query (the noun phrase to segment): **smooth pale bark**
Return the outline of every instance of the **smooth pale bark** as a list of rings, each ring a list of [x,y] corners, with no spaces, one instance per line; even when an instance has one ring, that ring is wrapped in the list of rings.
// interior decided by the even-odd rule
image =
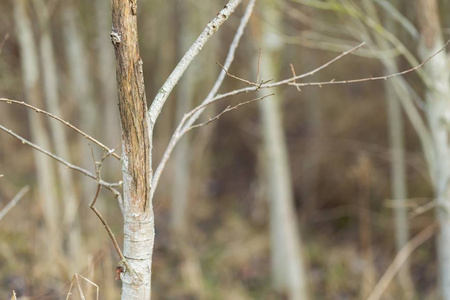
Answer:
[[[48,111],[58,116],[62,116],[58,91],[58,79],[52,38],[50,30],[50,19],[46,4],[41,0],[34,0],[33,2],[39,22],[41,32],[40,41],[40,51],[43,74],[44,86],[44,93]],[[79,221],[75,218],[79,204],[77,200],[72,172],[61,164],[59,164],[58,169],[59,179],[62,187],[63,187],[61,196],[64,218],[63,216],[65,230],[68,230],[68,243],[69,255],[74,267],[80,263],[82,254],[81,247],[81,234],[79,225]],[[55,151],[55,154],[66,159],[70,158],[68,142],[64,126],[54,120],[50,120],[50,129]]]
[[[359,154],[356,164],[351,170],[351,174],[354,180],[357,191],[357,201],[359,225],[359,245],[362,265],[360,291],[360,299],[365,299],[369,294],[375,285],[376,271],[375,271],[372,247],[371,210],[370,209],[371,185],[372,165],[366,154]]]
[[[301,95],[307,105],[307,114],[306,119],[308,126],[308,133],[309,137],[303,164],[302,197],[302,206],[304,206],[304,210],[301,214],[307,218],[313,215],[316,211],[318,207],[318,195],[320,168],[319,166],[322,155],[322,150],[325,146],[322,139],[323,133],[321,98],[316,88],[304,90]],[[302,56],[302,69],[307,70],[312,70],[318,65],[315,53],[308,49]]]
[[[64,6],[63,14],[63,28],[65,39],[65,45],[66,56],[69,68],[70,80],[70,85],[69,90],[72,99],[76,104],[79,119],[77,120],[83,130],[94,136],[95,130],[95,124],[97,113],[97,109],[93,101],[93,96],[91,84],[93,77],[89,71],[89,60],[87,48],[80,33],[80,23],[76,14],[76,8],[72,1],[68,1]],[[95,171],[90,147],[84,137],[80,137],[79,146],[80,159],[82,167],[93,172]],[[82,183],[81,187],[83,199],[91,199],[95,193],[95,186],[89,177],[81,177]],[[75,220],[70,219],[66,221],[71,225]],[[70,217],[75,218],[75,213]]]
[[[26,8],[27,1],[23,0],[13,1],[14,5],[14,14],[21,57],[21,63],[23,78],[25,97],[30,104],[38,107],[42,107],[41,93],[39,79],[39,65],[37,48],[33,36],[32,26]],[[34,158],[36,165],[36,174],[38,186],[39,196],[47,229],[48,241],[49,243],[47,249],[49,257],[57,257],[61,252],[61,234],[59,230],[58,211],[55,170],[54,161],[45,155],[37,151],[33,151]],[[43,119],[29,109],[28,116],[30,122],[31,140],[45,149],[50,149],[50,143]]]
[[[147,110],[143,71],[143,64],[139,50],[137,24],[137,1],[112,0],[112,22],[113,26],[111,37],[114,46],[116,58],[116,74],[118,90],[119,107],[122,132],[122,164],[123,186],[124,242],[123,253],[128,266],[124,265],[124,271],[121,275],[122,283],[122,300],[140,300],[151,299],[151,267],[154,242],[154,217],[151,199],[150,185],[152,176],[151,165],[150,129]]]
[[[282,99],[278,96],[275,90],[275,96],[260,102],[264,146],[266,154],[266,162],[265,175],[269,193],[272,263],[272,272],[275,288],[286,291],[290,300],[299,299],[308,299],[306,273],[303,258],[303,250],[294,204],[292,180],[289,168],[289,161],[283,129],[282,115],[280,109]],[[260,30],[262,34],[262,52],[260,62],[261,77],[268,76],[275,77],[279,72],[278,66],[282,44],[274,29],[281,25],[281,21],[278,7],[269,1],[265,1],[262,9],[264,22],[255,30]]]
[[[407,91],[402,93],[403,86],[402,81],[397,78],[392,78],[395,79],[384,82],[387,108],[391,167],[390,173],[391,181],[391,197],[395,202],[394,212],[395,238],[396,249],[398,253],[409,240],[409,223],[407,213],[407,194],[406,171],[404,141],[403,118],[401,108],[400,98],[413,104],[413,100]],[[403,293],[408,299],[413,297],[414,291],[414,285],[410,274],[409,261],[407,260],[400,271],[398,277],[401,285],[403,289]],[[385,67],[385,75],[398,73],[397,63],[395,59],[381,56],[380,60]],[[372,1],[364,0],[364,5],[369,17],[381,24],[381,22]],[[376,45],[379,50],[384,51],[390,48],[389,43],[379,35],[375,35]],[[387,30],[393,34],[396,34],[392,18],[384,22]]]
[[[431,171],[434,187],[435,197],[438,205],[436,211],[440,229],[438,237],[438,261],[440,288],[441,297],[446,300],[450,298],[450,217],[449,188],[450,156],[448,135],[450,110],[450,74],[449,63],[445,50],[437,55],[424,66],[426,74],[426,102],[427,100],[426,113],[432,136],[435,158],[431,167]],[[417,0],[416,6],[421,38],[419,49],[419,54],[422,59],[426,59],[443,47],[443,42],[442,33],[439,21],[438,4],[436,0]]]
[[[187,203],[189,195],[190,180],[189,176],[190,170],[190,145],[188,137],[180,140],[174,152],[174,173],[172,191],[172,205],[171,209],[172,215],[172,228],[175,234],[179,236],[183,236],[187,225]],[[181,59],[185,52],[196,38],[193,32],[195,28],[193,25],[195,18],[195,11],[191,6],[194,5],[183,0],[179,0],[174,2],[175,8],[175,16],[179,24],[178,28],[177,45],[178,59]],[[194,90],[195,78],[194,66],[191,66],[186,72],[184,77],[180,81],[178,85],[176,97],[176,110],[175,125],[176,127],[185,113],[190,110]]]
[[[406,172],[403,123],[403,120],[400,103],[398,99],[398,95],[391,83],[385,83],[387,107],[388,111],[388,123],[391,164],[390,177],[391,175],[391,196],[395,203],[394,211],[395,239],[396,249],[398,253],[409,240],[409,223],[406,200],[407,198]],[[410,275],[409,260],[407,260],[399,272],[399,279],[405,293],[411,293],[413,285],[412,280]]]
[[[191,150],[192,146],[189,138],[186,137],[180,140],[174,152],[173,177],[172,185],[171,222],[175,243],[176,251],[181,257],[180,272],[184,282],[189,290],[198,297],[202,299],[205,291],[201,269],[198,257],[190,242],[189,235],[190,232],[188,219],[189,213],[189,207],[188,203],[190,198],[192,182],[191,177],[192,172],[191,163],[193,154]],[[178,23],[176,40],[177,48],[177,56],[180,60],[195,39],[196,27],[196,21],[199,21],[200,13],[193,4],[184,0],[174,0],[175,16]],[[199,70],[198,65],[194,64],[187,69],[184,76],[180,79],[176,93],[176,106],[175,129],[185,113],[191,109],[194,94],[194,90],[198,82],[198,78],[197,74]]]

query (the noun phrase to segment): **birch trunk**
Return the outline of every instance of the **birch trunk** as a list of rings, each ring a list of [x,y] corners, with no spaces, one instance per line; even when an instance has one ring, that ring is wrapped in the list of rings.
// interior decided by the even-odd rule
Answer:
[[[435,196],[437,203],[437,218],[440,225],[440,231],[438,237],[438,258],[440,289],[441,297],[446,300],[450,299],[450,218],[449,187],[448,187],[450,167],[450,156],[448,134],[450,110],[450,74],[449,63],[444,50],[437,55],[424,66],[426,74],[426,81],[427,87],[426,94],[427,108],[426,113],[432,136],[435,158],[431,167],[431,172],[434,185]],[[435,0],[420,0],[416,2],[417,4],[417,14],[419,23],[421,39],[419,50],[419,55],[425,60],[444,46],[441,28],[439,21],[438,5]]]
[[[405,156],[404,140],[403,119],[401,108],[400,97],[406,102],[414,103],[405,85],[401,79],[397,78],[393,78],[385,83],[384,82],[387,108],[389,137],[391,168],[390,174],[391,180],[391,196],[395,203],[394,214],[395,238],[396,249],[398,253],[409,240],[409,225],[407,213],[407,186]],[[414,293],[414,285],[410,274],[409,261],[406,261],[399,273],[399,281],[402,287],[404,295],[409,299],[413,297]],[[381,56],[380,60],[385,67],[385,75],[398,73],[397,61],[393,58],[385,58]],[[374,19],[378,23],[382,23],[379,18],[373,2],[365,0],[364,4],[369,17]],[[378,35],[375,38],[378,49],[382,51],[388,50],[390,46],[386,40]],[[388,19],[385,23],[386,29],[393,34],[397,34],[392,20]],[[394,0],[393,5],[398,4]]]
[[[278,97],[275,90],[275,95],[270,99],[260,102],[262,125],[267,164],[265,174],[269,190],[271,235],[272,269],[274,284],[276,288],[286,291],[291,300],[301,300],[308,299],[306,274],[304,265],[302,244],[295,211],[292,182],[289,167],[289,161],[283,129],[283,125],[280,107],[282,99]],[[263,34],[262,38],[262,51],[260,66],[262,76],[276,76],[278,72],[278,66],[282,43],[273,29],[281,26],[281,21],[278,8],[270,2],[265,0],[263,8],[264,21],[259,28]],[[268,22],[272,26],[265,26]]]
[[[177,254],[181,256],[180,272],[184,282],[191,293],[202,299],[205,290],[203,282],[203,277],[200,264],[195,250],[190,242],[189,235],[190,232],[188,219],[189,213],[189,202],[193,180],[191,180],[192,169],[191,166],[191,158],[193,154],[191,150],[191,142],[188,137],[184,137],[179,141],[174,153],[174,173],[172,185],[171,222]],[[176,40],[177,46],[177,60],[181,59],[192,43],[195,39],[196,26],[199,20],[199,11],[193,7],[193,3],[186,2],[185,0],[174,1],[175,9],[175,17],[178,23]],[[199,71],[197,65],[191,65],[180,80],[176,95],[176,107],[175,128],[185,113],[191,109],[195,86],[198,82],[196,74]]]
[[[13,1],[14,5],[14,14],[21,57],[21,63],[25,96],[31,104],[37,107],[42,107],[41,91],[39,85],[39,72],[38,51],[33,36],[32,26],[26,8],[27,1],[23,0]],[[48,257],[58,257],[61,252],[61,238],[58,223],[58,211],[56,185],[56,180],[54,170],[54,161],[45,155],[37,151],[33,151],[36,168],[39,196],[44,214],[44,218],[46,225],[49,238]],[[30,122],[31,140],[45,149],[50,149],[50,143],[43,119],[29,109],[28,116]]]
[[[62,116],[58,91],[58,81],[56,65],[52,39],[50,29],[50,17],[45,3],[41,0],[33,0],[38,18],[41,32],[40,48],[41,60],[43,70],[44,88],[45,100],[49,111],[58,116]],[[74,185],[74,182],[71,170],[60,164],[58,166],[58,172],[63,190],[62,200],[63,198],[64,229],[69,231],[68,244],[69,254],[73,268],[81,262],[81,235],[78,218],[76,220],[76,215],[78,208],[78,203]],[[62,125],[54,120],[50,120],[50,130],[56,155],[68,159],[70,155],[67,137],[64,131],[65,129]],[[61,236],[61,230],[58,231]]]
[[[154,239],[154,219],[150,187],[152,174],[151,167],[150,127],[147,115],[147,101],[146,101],[142,61],[139,50],[137,23],[137,1],[112,0],[112,22],[113,26],[111,37],[114,46],[116,58],[116,73],[118,92],[120,117],[122,132],[122,163],[123,185],[124,248],[123,253],[128,263],[121,274],[122,284],[122,300],[140,300],[151,299],[151,268]]]
[[[187,225],[187,203],[189,196],[189,190],[190,182],[189,178],[190,160],[190,146],[189,139],[186,137],[180,140],[174,152],[174,177],[172,191],[172,225],[175,235],[181,237],[185,234],[185,230]],[[179,0],[175,2],[175,16],[179,24],[178,28],[177,45],[178,59],[181,59],[186,51],[195,39],[195,37],[192,33],[193,21],[194,18],[193,9],[189,9],[189,6],[194,4],[187,3],[183,0]],[[193,94],[195,74],[192,69],[192,65],[186,72],[184,77],[180,79],[177,91],[175,127],[186,112],[190,110]]]
[[[320,161],[325,147],[323,139],[323,123],[321,99],[317,89],[309,89],[302,92],[302,99],[307,102],[307,118],[309,141],[307,146],[303,164],[302,197],[302,206],[305,208],[301,215],[307,218],[313,215],[317,211],[319,198],[318,194],[320,170]],[[316,54],[308,49],[302,56],[303,60],[302,67],[307,70],[312,70],[318,65],[317,61]]]
[[[64,22],[63,29],[64,30],[66,55],[68,63],[71,83],[70,88],[71,97],[76,103],[79,119],[77,120],[85,132],[94,135],[95,129],[95,122],[97,114],[97,110],[93,102],[92,85],[91,87],[92,77],[89,71],[89,58],[87,54],[87,49],[80,33],[80,22],[77,21],[76,8],[72,1],[68,1],[64,6],[63,15]],[[94,172],[91,150],[88,146],[84,137],[79,137],[79,149],[81,165],[86,169]],[[91,199],[95,193],[95,187],[90,178],[83,176],[81,186],[83,199]],[[68,220],[69,225],[75,220]]]

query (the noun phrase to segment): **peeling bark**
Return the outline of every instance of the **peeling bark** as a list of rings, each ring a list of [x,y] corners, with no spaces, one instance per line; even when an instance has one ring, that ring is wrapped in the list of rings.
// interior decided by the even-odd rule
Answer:
[[[150,299],[151,294],[151,266],[154,241],[154,218],[152,205],[150,201],[151,163],[151,151],[149,135],[149,124],[147,116],[147,105],[145,91],[142,62],[139,51],[136,10],[138,3],[119,0],[112,0],[112,27],[111,38],[114,46],[116,58],[116,72],[118,91],[120,117],[122,132],[122,165],[124,198],[124,248],[123,253],[127,261],[126,267],[121,275],[122,283],[122,299]]]

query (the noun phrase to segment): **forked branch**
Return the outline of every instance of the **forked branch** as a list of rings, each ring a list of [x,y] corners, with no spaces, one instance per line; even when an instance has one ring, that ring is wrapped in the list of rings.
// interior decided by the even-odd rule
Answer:
[[[206,27],[180,61],[161,88],[154,99],[150,107],[149,112],[150,121],[153,126],[162,109],[163,106],[171,92],[190,64],[210,38],[222,25],[234,11],[243,0],[230,0],[211,22]]]
[[[50,157],[60,163],[64,165],[68,168],[76,171],[97,181],[97,177],[89,171],[78,166],[72,164],[68,162],[62,158],[46,150],[26,139],[11,130],[7,128],[0,124],[0,130],[4,131],[15,138],[19,140],[24,144],[28,145],[34,149]],[[121,208],[122,208],[122,199],[121,194],[114,188],[122,186],[122,181],[115,183],[110,183],[100,179],[98,183],[112,192],[118,201]]]
[[[88,134],[78,128],[78,127],[74,126],[68,122],[53,114],[44,110],[38,108],[25,102],[6,98],[0,98],[0,102],[3,102],[9,104],[15,104],[20,105],[33,110],[56,120],[83,136],[83,137],[97,145],[107,152],[111,152],[111,155],[120,161],[120,156],[114,152],[114,150],[109,148],[105,145]]]

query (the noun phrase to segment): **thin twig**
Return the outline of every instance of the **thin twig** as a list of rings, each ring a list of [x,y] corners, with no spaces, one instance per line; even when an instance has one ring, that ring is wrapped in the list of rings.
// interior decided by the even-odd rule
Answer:
[[[223,65],[218,62],[215,63],[217,64],[221,67],[223,71],[225,71],[228,76],[235,79],[245,83],[249,85],[255,86],[259,86],[258,81],[257,82],[253,82],[242,78],[234,75],[230,73],[227,69],[225,69]],[[258,77],[259,79],[259,75],[258,73]],[[259,73],[259,70],[258,71]]]
[[[17,134],[0,124],[0,130],[1,130],[18,139],[24,144],[26,144],[38,151],[45,154],[50,157],[69,168],[70,169],[77,171],[91,178],[97,180],[96,176],[87,170],[80,167],[72,164],[68,162],[62,158],[46,150]],[[113,187],[120,187],[122,184],[122,182],[116,183],[110,183],[100,180],[100,184],[106,188]]]
[[[66,300],[68,300],[70,296],[73,293],[71,293],[73,286],[74,281],[76,280],[80,298],[82,299],[86,299],[82,290],[82,288],[78,277],[80,277],[90,284],[96,287],[96,300],[100,299],[99,298],[99,286],[90,280],[83,276],[77,273],[76,272],[72,278],[68,293],[67,292]]]
[[[348,80],[341,80],[337,81],[334,79],[324,82],[320,82],[298,83],[289,83],[289,85],[302,86],[318,86],[334,84],[340,84],[357,83],[370,81],[385,80],[395,77],[407,74],[420,68],[423,66],[439,53],[443,51],[450,42],[449,39],[442,48],[431,56],[416,66],[403,71],[388,75],[382,76],[364,78]]]
[[[171,92],[190,64],[210,38],[222,25],[234,11],[243,0],[230,0],[211,22],[206,27],[183,57],[167,79],[155,97],[148,111],[151,126],[153,126]]]
[[[120,248],[114,234],[104,218],[94,205],[95,205],[101,189],[101,185],[99,184],[98,183],[96,192],[94,197],[92,201],[89,206],[92,211],[94,212],[101,222],[109,235],[115,249],[120,258],[120,261],[126,266],[127,270],[131,272],[136,275],[138,275],[129,265]]]
[[[260,72],[260,65],[262,50],[260,47],[258,54],[257,67],[257,71],[256,82],[259,82]]]
[[[133,270],[129,265],[119,246],[114,234],[104,218],[100,212],[95,206],[97,200],[101,189],[101,184],[97,184],[97,189],[95,195],[93,199],[89,205],[90,209],[94,212],[101,222],[105,228],[113,244],[116,251],[120,258],[120,260],[127,269],[135,275],[137,275],[140,279],[140,275]],[[105,153],[102,157],[100,161],[95,163],[95,167],[96,171],[97,179],[98,182],[100,181],[100,177],[102,165],[104,161],[111,153]]]
[[[180,134],[183,128],[189,128],[199,117],[204,110],[204,109],[199,110],[188,119],[184,117],[180,122],[171,138],[168,144],[161,160],[156,170],[152,179],[152,187],[151,198],[152,198],[160,177],[164,168],[172,153],[175,146],[182,136]],[[247,25],[253,10],[256,0],[250,0],[245,12],[241,19],[240,24],[230,45],[224,65],[224,69],[229,69],[234,59],[234,56],[245,28]],[[222,84],[226,75],[226,71],[222,70],[219,75],[208,95],[201,104],[208,103],[215,96]]]
[[[29,186],[26,186],[22,188],[16,195],[0,212],[0,222],[4,216],[16,205],[29,190]]]
[[[17,104],[33,110],[37,112],[37,113],[41,113],[60,122],[76,132],[81,135],[88,140],[96,144],[103,149],[108,152],[112,152],[111,156],[113,156],[119,160],[121,159],[119,155],[115,153],[114,154],[114,149],[111,149],[85,132],[74,126],[68,122],[53,114],[44,110],[38,108],[23,101],[21,101],[5,98],[0,98],[0,102],[5,102],[8,104]]]
[[[293,84],[295,80],[309,76],[315,73],[319,70],[323,69],[323,66],[327,65],[328,66],[338,58],[342,58],[343,54],[338,56],[321,67],[317,68],[310,72],[280,81],[268,84],[264,84],[257,88],[253,87],[248,87],[231,91],[223,94],[220,94],[211,99],[211,102],[213,102],[226,98],[244,93],[255,92],[258,88],[263,89],[276,87],[284,85],[303,86],[309,85],[314,86],[322,86],[322,85],[350,83],[369,81],[380,80],[386,80],[393,77],[403,75],[418,69],[424,66],[428,61],[441,52],[446,48],[450,41],[450,39],[443,47],[434,54],[424,61],[415,67],[408,69],[404,71],[389,75],[385,76],[364,78],[360,79],[350,80],[346,80],[340,81],[332,80],[325,82],[307,83],[299,84],[301,83]],[[362,46],[361,44],[348,51],[344,53],[346,55]]]
[[[435,234],[437,227],[437,223],[433,223],[435,224],[430,225],[424,229],[418,234],[413,238],[406,243],[397,254],[392,262],[378,282],[375,287],[371,293],[366,300],[376,300],[380,299],[382,295],[389,285],[395,276],[399,271],[412,252]]]
[[[270,96],[274,96],[274,93],[267,95],[253,99],[243,102],[233,106],[230,105],[225,109],[214,117],[205,122],[199,124],[193,125],[183,131],[182,130],[182,135],[186,134],[188,131],[207,125],[212,122],[218,119],[224,114],[228,112],[238,108],[241,106],[245,105],[258,101],[262,100]]]
[[[436,200],[434,200],[414,209],[414,211],[409,214],[409,218],[411,219],[416,217],[419,215],[429,211],[435,207],[436,207],[437,203]]]
[[[294,78],[295,76],[296,78],[296,73],[293,65],[291,62],[290,67]],[[298,86],[297,89],[300,93],[301,91],[301,90]],[[296,83],[295,79],[293,83]]]

